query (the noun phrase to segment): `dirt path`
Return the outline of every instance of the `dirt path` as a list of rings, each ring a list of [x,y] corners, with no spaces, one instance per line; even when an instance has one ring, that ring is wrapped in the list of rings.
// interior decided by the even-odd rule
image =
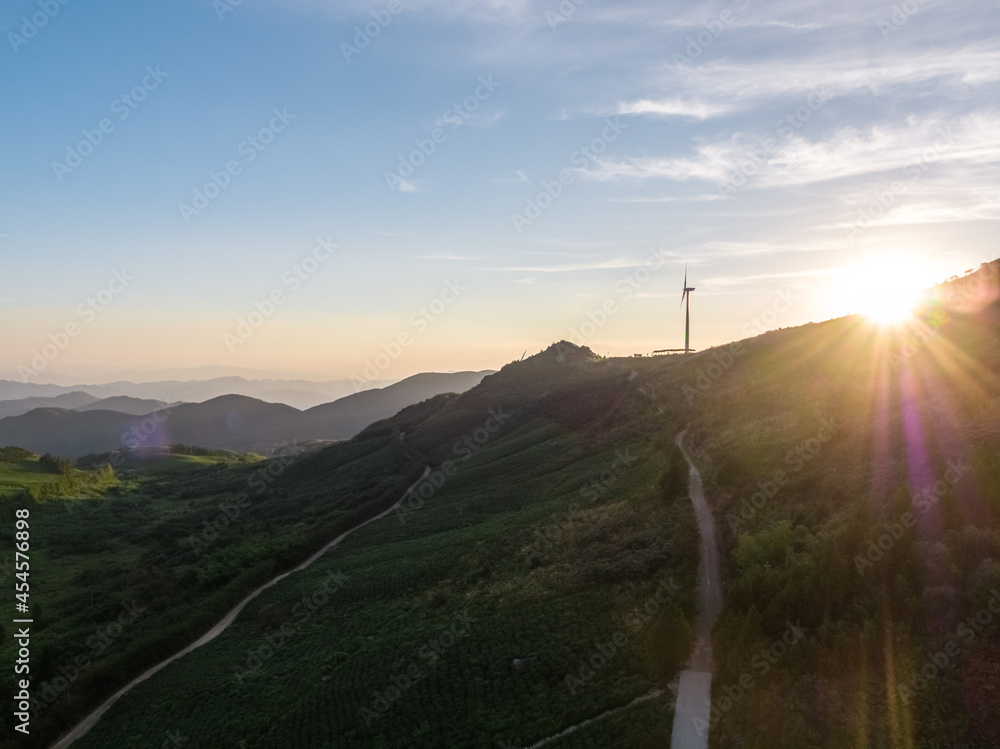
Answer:
[[[722,606],[722,590],[720,574],[720,561],[714,519],[706,500],[700,474],[684,450],[683,441],[686,430],[677,436],[677,443],[689,465],[690,496],[695,512],[700,534],[699,569],[698,616],[695,627],[695,647],[687,670],[681,672],[677,692],[671,749],[707,749],[713,665],[711,637],[713,628]],[[526,749],[539,749],[547,745],[605,718],[662,696],[663,692],[657,689],[625,706],[610,711],[571,727],[555,735],[532,744]]]
[[[678,435],[676,442],[688,461],[690,469],[690,495],[700,532],[698,612],[695,628],[695,647],[687,669],[681,673],[676,706],[671,745],[672,749],[707,749],[712,677],[714,668],[712,652],[712,630],[722,607],[722,590],[720,574],[720,561],[714,519],[706,501],[700,474],[684,449],[683,440],[687,430]]]
[[[88,732],[100,719],[107,710],[134,687],[152,676],[175,661],[216,638],[229,626],[249,603],[263,592],[287,577],[308,567],[328,551],[338,545],[344,538],[368,524],[385,517],[399,506],[413,488],[431,473],[431,469],[428,465],[421,477],[407,488],[396,503],[378,515],[341,534],[292,570],[281,574],[254,590],[230,611],[215,625],[196,641],[174,655],[147,670],[113,695],[53,745],[50,749],[64,749]]]

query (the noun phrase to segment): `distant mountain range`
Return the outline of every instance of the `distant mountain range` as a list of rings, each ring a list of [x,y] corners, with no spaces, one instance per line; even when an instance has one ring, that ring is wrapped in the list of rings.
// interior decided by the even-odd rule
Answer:
[[[168,380],[152,382],[117,381],[112,383],[63,385],[28,383],[0,379],[0,401],[23,400],[30,398],[49,398],[81,391],[99,399],[122,396],[173,403],[180,402],[199,403],[225,395],[243,395],[273,403],[284,403],[299,409],[308,409],[355,393],[357,389],[351,380],[314,381],[304,380],[248,379],[238,376],[224,376],[210,379],[196,380]],[[366,383],[372,389],[390,386],[395,381],[385,380]]]
[[[317,440],[341,440],[351,438],[369,424],[395,414],[404,408],[443,393],[468,391],[492,371],[419,374],[392,385],[351,395],[304,410],[243,395],[230,393],[199,403],[182,403],[169,406],[161,401],[118,396],[101,399],[80,390],[52,396],[0,402],[0,414],[9,414],[0,420],[0,445],[17,445],[32,451],[74,457],[126,447],[155,446],[180,443],[235,450],[269,452],[279,445]]]
[[[165,402],[153,399],[140,399],[127,396],[115,396],[101,399],[82,391],[73,391],[59,396],[49,397],[36,397],[14,400],[0,401],[0,417],[17,416],[38,408],[51,408],[78,411],[108,410],[134,415],[141,415],[150,413],[169,405]]]

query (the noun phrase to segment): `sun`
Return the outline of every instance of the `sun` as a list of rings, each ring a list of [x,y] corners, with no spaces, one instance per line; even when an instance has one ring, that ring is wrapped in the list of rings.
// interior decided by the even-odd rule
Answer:
[[[848,292],[853,310],[862,314],[875,324],[882,326],[898,325],[910,319],[921,301],[925,290],[933,283],[933,270],[917,256],[900,253],[868,259],[850,270]]]
[[[883,288],[877,297],[873,297],[866,305],[863,314],[872,321],[880,325],[894,325],[904,322],[911,317],[920,300],[920,291],[909,288]]]

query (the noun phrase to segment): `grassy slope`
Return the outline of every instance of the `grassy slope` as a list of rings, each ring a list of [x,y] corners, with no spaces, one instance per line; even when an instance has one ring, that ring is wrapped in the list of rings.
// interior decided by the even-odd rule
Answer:
[[[33,745],[46,746],[53,735],[142,669],[190,642],[242,597],[250,587],[303,558],[340,528],[372,515],[419,473],[421,467],[401,454],[387,438],[376,438],[297,458],[240,467],[232,461],[176,456],[151,464],[147,471],[126,471],[127,480],[117,496],[34,502],[10,496],[0,501],[5,531],[4,548],[11,549],[12,508],[27,505],[31,510],[31,601],[41,606],[42,618],[33,629],[34,695],[42,696],[44,681],[57,687],[60,674],[79,672],[55,703],[37,716],[32,727]],[[223,506],[234,507],[238,494],[249,493],[249,503],[196,553],[189,539],[203,536],[207,523],[225,518]],[[143,612],[134,622],[124,613],[132,604]],[[4,642],[4,657],[13,661],[12,641]],[[18,482],[33,480],[34,474],[21,468]],[[12,585],[4,585],[4,599],[12,607]],[[82,669],[73,666],[78,657],[87,658]],[[12,574],[13,553],[4,558]]]
[[[1000,742],[1000,694],[993,685],[1000,672],[1000,616],[974,635],[958,628],[968,617],[983,613],[992,590],[1000,590],[1000,323],[996,273],[980,294],[970,293],[964,281],[942,289],[923,312],[927,320],[944,308],[948,320],[927,344],[904,350],[914,332],[880,332],[855,317],[772,333],[750,341],[728,370],[707,372],[722,350],[691,357],[661,384],[679,395],[692,394],[693,441],[712,494],[727,561],[726,607],[716,632],[717,675],[713,705],[719,710],[711,741],[715,747],[892,746],[995,748]],[[947,476],[949,461],[968,461],[975,467],[926,513],[918,503],[920,491]],[[765,672],[759,656],[781,639],[789,621],[806,626],[808,635]],[[881,541],[891,549],[872,565],[856,562],[910,510],[917,528]],[[950,647],[956,651],[925,688],[913,682],[930,655]],[[781,469],[789,480],[772,498],[757,497],[758,508],[746,504]],[[822,432],[825,419],[838,427],[831,441],[809,443]],[[744,673],[754,678],[751,690],[733,690]],[[697,391],[698,374],[709,373],[710,386]]]
[[[216,641],[165,670],[113,708],[79,747],[155,743],[167,730],[198,737],[198,746],[295,747],[324,746],[482,746],[537,740],[642,695],[654,684],[665,686],[687,648],[683,613],[692,614],[696,546],[693,516],[684,498],[666,501],[656,488],[676,425],[658,414],[630,380],[628,369],[587,360],[558,367],[544,357],[514,365],[469,394],[419,405],[368,431],[370,437],[402,426],[410,444],[428,454],[435,465],[454,459],[458,469],[418,510],[365,527],[319,563],[266,592]],[[620,736],[619,746],[661,746],[670,732],[671,714],[664,700],[636,709],[651,722]],[[649,598],[665,575],[680,583],[676,609],[628,628],[626,615]],[[565,679],[620,629],[629,638],[626,647],[573,694]],[[463,461],[455,443],[484,424],[490,408],[512,416],[473,456]],[[413,663],[422,677],[381,713],[374,694],[386,692]],[[465,611],[475,621],[435,659],[427,647]],[[346,577],[328,602],[305,615],[294,606],[321,590],[331,571]],[[620,450],[628,449],[637,461],[602,487],[601,496],[591,503],[580,491],[607,478]],[[606,746],[606,731],[630,725],[623,715],[574,737],[577,746]],[[253,652],[265,654],[285,621],[298,628],[249,674]],[[537,667],[517,677],[509,673],[512,658],[536,653]],[[546,527],[556,539],[532,560],[527,552]],[[366,722],[362,707],[380,712]]]
[[[17,496],[34,485],[42,485],[53,482],[57,477],[39,465],[37,456],[16,463],[0,462],[0,497],[10,497]]]

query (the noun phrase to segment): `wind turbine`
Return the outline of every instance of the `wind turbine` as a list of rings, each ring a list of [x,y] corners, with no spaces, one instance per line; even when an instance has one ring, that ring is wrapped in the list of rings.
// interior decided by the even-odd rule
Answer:
[[[687,305],[686,314],[685,339],[685,344],[684,353],[690,353],[690,293],[696,290],[694,287],[688,287],[688,264],[686,260],[685,269],[685,274],[682,297],[681,306]]]

